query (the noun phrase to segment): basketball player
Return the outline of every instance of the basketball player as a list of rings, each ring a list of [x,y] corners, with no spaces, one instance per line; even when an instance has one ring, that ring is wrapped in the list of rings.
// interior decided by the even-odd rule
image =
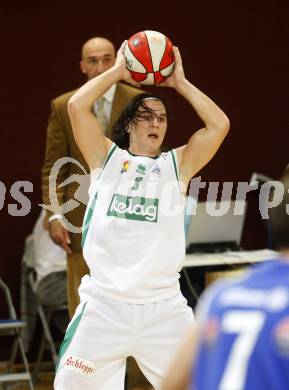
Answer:
[[[185,193],[190,180],[214,155],[228,132],[229,122],[226,116],[217,105],[189,82],[185,77],[179,52],[175,46],[176,65],[174,72],[163,84],[173,88],[189,102],[203,121],[204,127],[193,134],[186,145],[166,153],[159,153],[167,128],[167,111],[165,103],[159,98],[149,95],[140,95],[131,101],[114,128],[117,142],[123,149],[104,136],[96,118],[91,114],[90,105],[113,84],[120,79],[136,84],[129,75],[123,53],[125,42],[118,52],[115,65],[109,70],[84,84],[69,101],[68,108],[76,141],[90,168],[92,179],[89,193],[90,198],[83,224],[83,240],[84,256],[90,269],[90,276],[83,277],[79,292],[81,301],[69,326],[60,353],[60,361],[55,380],[55,390],[78,389],[118,390],[124,389],[125,360],[127,356],[133,356],[143,372],[155,389],[159,389],[166,370],[187,328],[192,326],[193,314],[180,292],[178,278],[185,254],[184,219]]]
[[[270,225],[274,247],[280,249],[280,258],[266,262],[255,267],[240,279],[226,282],[218,282],[206,291],[201,301],[195,328],[190,329],[190,334],[163,383],[162,390],[187,390],[190,381],[190,389],[207,390],[254,390],[258,389],[275,390],[284,390],[289,388],[289,272],[289,171],[282,179],[285,190],[285,194],[280,205],[271,210]]]

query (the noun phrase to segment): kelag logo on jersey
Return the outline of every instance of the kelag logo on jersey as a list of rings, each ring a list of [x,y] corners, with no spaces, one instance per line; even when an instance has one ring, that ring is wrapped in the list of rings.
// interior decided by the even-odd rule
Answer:
[[[132,197],[126,196],[119,194],[115,194],[113,197],[107,213],[108,216],[114,216],[119,218],[123,218],[132,220],[153,222],[157,222],[158,206],[159,200],[157,199],[141,197]]]

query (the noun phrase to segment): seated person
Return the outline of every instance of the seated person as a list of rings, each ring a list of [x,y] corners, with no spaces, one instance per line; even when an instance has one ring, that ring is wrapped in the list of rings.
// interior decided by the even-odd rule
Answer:
[[[34,269],[36,273],[36,292],[40,303],[49,307],[58,306],[67,303],[67,291],[66,284],[67,279],[66,270],[66,254],[64,250],[53,242],[50,237],[48,231],[49,229],[47,216],[45,210],[42,210],[33,230],[32,234],[34,247]]]
[[[44,308],[48,308],[67,304],[66,275],[66,255],[64,250],[52,242],[48,232],[48,226],[46,212],[42,210],[34,226],[33,231],[26,239],[22,262],[21,283],[21,317],[28,325],[22,330],[22,336],[26,352],[31,352],[32,343],[34,336],[37,314],[36,298]],[[69,322],[67,311],[60,310],[57,314],[53,316],[53,321],[59,331],[63,334]],[[29,274],[32,268],[36,276],[33,288],[29,282]]]

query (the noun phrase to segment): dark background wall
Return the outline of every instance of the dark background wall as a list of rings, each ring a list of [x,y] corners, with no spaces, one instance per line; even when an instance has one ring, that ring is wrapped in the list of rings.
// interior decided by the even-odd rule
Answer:
[[[117,47],[135,32],[150,29],[163,32],[180,48],[187,77],[220,105],[229,116],[231,123],[231,132],[216,156],[205,169],[200,172],[203,181],[249,181],[252,171],[263,172],[275,178],[279,177],[288,161],[288,117],[288,92],[285,83],[288,70],[286,59],[288,32],[286,28],[288,20],[288,2],[270,1],[192,1],[177,1],[173,6],[164,1],[146,2],[78,2],[77,6],[70,3],[48,1],[32,2],[23,2],[16,6],[13,2],[2,2],[0,14],[1,57],[0,116],[1,130],[0,179],[6,188],[6,195],[3,205],[0,201],[1,235],[1,276],[8,282],[17,303],[19,297],[20,265],[24,239],[30,232],[39,211],[37,204],[41,202],[40,171],[45,147],[46,125],[52,98],[78,86],[84,81],[80,73],[78,64],[80,49],[83,42],[92,36],[101,35],[113,41]],[[183,144],[189,135],[202,124],[188,106],[175,92],[159,88],[158,92],[168,98],[169,104],[177,119],[172,122],[167,142],[176,146]],[[10,187],[18,180],[27,180],[33,183],[33,192],[25,194],[31,202],[31,211],[25,216],[12,217],[8,212],[8,204],[19,204],[10,194]],[[252,217],[246,229],[244,246],[248,248],[262,246],[258,237],[257,223]],[[1,195],[3,200],[3,184]]]

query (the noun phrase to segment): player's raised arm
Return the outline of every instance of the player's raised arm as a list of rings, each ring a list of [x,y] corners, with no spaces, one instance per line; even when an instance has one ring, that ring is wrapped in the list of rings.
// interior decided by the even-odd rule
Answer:
[[[101,127],[96,118],[90,110],[96,100],[98,100],[112,85],[120,80],[124,80],[129,82],[134,85],[139,85],[132,80],[126,66],[126,62],[123,53],[125,42],[124,42],[118,52],[115,65],[104,73],[90,80],[79,89],[70,99],[68,103],[68,111],[72,126],[74,136],[77,144],[91,170],[102,166],[112,142],[102,134]]]
[[[180,54],[178,48],[174,47],[174,52],[176,60],[176,65],[173,74],[161,85],[172,87],[186,99],[193,107],[198,115],[204,123],[205,126],[193,134],[186,145],[176,149],[177,153],[180,173],[180,179],[187,185],[192,177],[204,166],[210,161],[220,146],[229,130],[230,125],[229,120],[223,111],[208,97],[186,79],[184,73]]]

